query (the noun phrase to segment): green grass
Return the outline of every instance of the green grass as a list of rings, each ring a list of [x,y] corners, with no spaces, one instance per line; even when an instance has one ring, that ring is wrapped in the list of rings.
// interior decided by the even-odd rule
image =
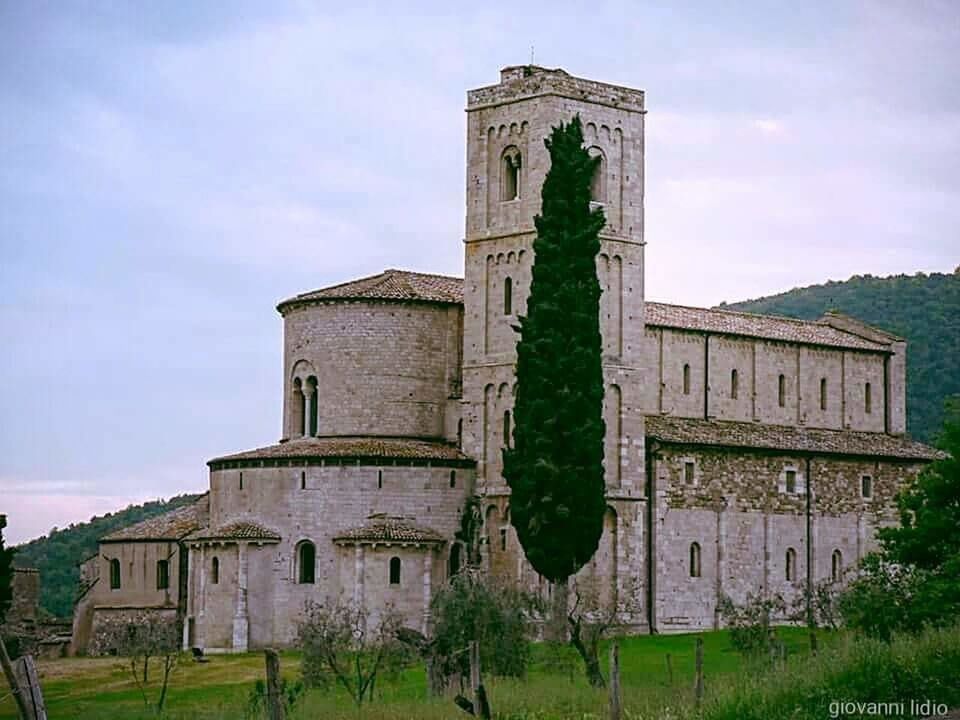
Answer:
[[[703,633],[708,713],[710,720],[787,717],[793,714],[770,711],[793,705],[812,693],[818,682],[845,699],[861,672],[890,672],[889,665],[869,665],[868,659],[883,654],[877,646],[852,643],[844,635],[820,633],[821,654],[817,662],[810,661],[807,630],[783,627],[779,632],[789,648],[788,673],[782,668],[770,675],[746,664],[731,647],[726,632]],[[691,718],[695,635],[625,637],[619,641],[625,719]],[[532,668],[525,681],[491,678],[486,681],[495,715],[510,720],[584,719],[605,717],[607,701],[606,691],[591,689],[583,678],[582,667],[569,648],[534,647]],[[156,716],[145,709],[140,695],[121,659],[113,658],[74,658],[40,662],[41,679],[50,718],[129,720]],[[171,720],[244,719],[248,695],[255,680],[264,676],[264,658],[259,652],[244,655],[214,656],[206,665],[184,660],[173,675],[165,716]],[[447,698],[427,699],[425,675],[420,667],[412,667],[394,678],[378,680],[376,701],[358,713],[344,690],[309,691],[289,719],[340,718],[380,720],[466,718]],[[896,646],[902,657],[913,658],[896,667],[914,667],[919,674],[929,672],[946,650],[927,638],[927,646]],[[299,656],[293,652],[281,654],[282,675],[295,681],[299,674]],[[10,698],[0,701],[0,718],[15,717]],[[668,652],[672,658],[675,682],[670,686],[665,659]],[[960,657],[959,630],[947,639]],[[789,679],[797,678],[803,688],[797,696]],[[744,715],[744,711],[754,706],[767,714]],[[845,664],[858,669],[836,677]],[[863,693],[873,692],[874,685],[864,681]],[[608,654],[606,646],[603,652],[605,674]],[[827,715],[797,715],[816,719]],[[737,704],[741,695],[747,704]]]

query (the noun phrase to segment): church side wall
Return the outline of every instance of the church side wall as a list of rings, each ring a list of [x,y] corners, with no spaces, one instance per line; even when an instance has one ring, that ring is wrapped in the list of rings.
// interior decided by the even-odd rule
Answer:
[[[176,541],[139,541],[101,543],[99,556],[96,560],[98,566],[97,575],[99,579],[92,592],[95,605],[115,607],[150,607],[177,606],[180,565],[180,547]],[[113,558],[120,560],[121,580],[119,588],[110,589],[110,562]],[[168,564],[168,582],[166,588],[157,588],[157,563],[165,559]]]
[[[655,627],[662,632],[719,627],[716,605],[721,593],[740,603],[760,592],[781,594],[789,603],[798,599],[808,571],[808,542],[813,583],[832,578],[835,551],[842,569],[849,568],[876,546],[876,529],[896,523],[895,494],[923,465],[916,463],[777,454],[671,446],[658,448],[653,459],[655,483]],[[692,571],[691,545],[699,545],[699,577]],[[872,478],[870,498],[861,496],[863,476]],[[795,473],[795,492],[788,491],[787,472]],[[793,551],[792,577],[787,576],[787,553]],[[808,533],[807,488],[812,488]],[[687,482],[689,462],[694,468],[692,482]]]

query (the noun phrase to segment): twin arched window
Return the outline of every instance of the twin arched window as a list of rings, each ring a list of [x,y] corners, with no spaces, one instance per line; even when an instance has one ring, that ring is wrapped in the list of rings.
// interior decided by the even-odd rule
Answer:
[[[595,166],[591,179],[590,196],[592,202],[603,203],[607,202],[606,184],[606,160],[602,150],[599,147],[593,146],[588,149],[588,154],[593,158],[599,158]]]
[[[299,436],[316,436],[318,431],[318,383],[316,377],[311,375],[304,380],[296,377],[293,382],[293,407],[294,431]]]
[[[399,557],[393,556],[389,562],[389,585],[399,585],[401,577],[401,561]]]
[[[120,589],[121,585],[121,570],[120,561],[117,559],[110,559],[110,589]]]
[[[509,201],[519,199],[520,195],[521,175],[521,155],[519,149],[514,146],[509,146],[503,152],[501,159],[501,170],[500,197],[501,201]]]
[[[316,549],[313,543],[309,541],[303,541],[298,545],[297,552],[297,575],[299,584],[313,584],[315,581]]]
[[[690,545],[689,554],[689,571],[690,577],[695,578],[701,577],[701,549],[698,543],[695,542]]]

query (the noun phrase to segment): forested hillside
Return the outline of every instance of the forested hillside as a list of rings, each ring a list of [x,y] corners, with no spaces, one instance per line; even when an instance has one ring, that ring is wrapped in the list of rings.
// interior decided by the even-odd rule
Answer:
[[[817,319],[827,310],[834,309],[907,339],[908,386],[907,391],[908,430],[913,437],[928,442],[933,440],[942,424],[945,398],[960,393],[960,267],[952,274],[931,274],[901,275],[889,277],[855,276],[844,282],[831,281],[825,284],[796,289],[778,295],[730,304],[721,304],[723,308],[806,319]]]
[[[161,500],[130,506],[117,512],[91,518],[89,522],[73,524],[63,529],[54,529],[47,535],[18,546],[15,558],[15,565],[39,568],[41,575],[41,607],[58,617],[68,617],[72,614],[73,604],[78,582],[78,564],[96,552],[98,539],[117,529],[172,510],[196,499],[198,494],[186,494],[174,497],[166,501]]]

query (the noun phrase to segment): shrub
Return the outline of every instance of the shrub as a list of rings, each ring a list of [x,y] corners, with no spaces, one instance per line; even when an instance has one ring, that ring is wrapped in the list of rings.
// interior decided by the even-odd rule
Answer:
[[[779,646],[772,620],[777,616],[783,616],[786,611],[786,603],[780,595],[765,596],[761,595],[749,595],[744,605],[736,605],[729,596],[723,595],[718,606],[721,616],[729,629],[730,639],[734,648],[744,656],[755,657],[771,651]]]

